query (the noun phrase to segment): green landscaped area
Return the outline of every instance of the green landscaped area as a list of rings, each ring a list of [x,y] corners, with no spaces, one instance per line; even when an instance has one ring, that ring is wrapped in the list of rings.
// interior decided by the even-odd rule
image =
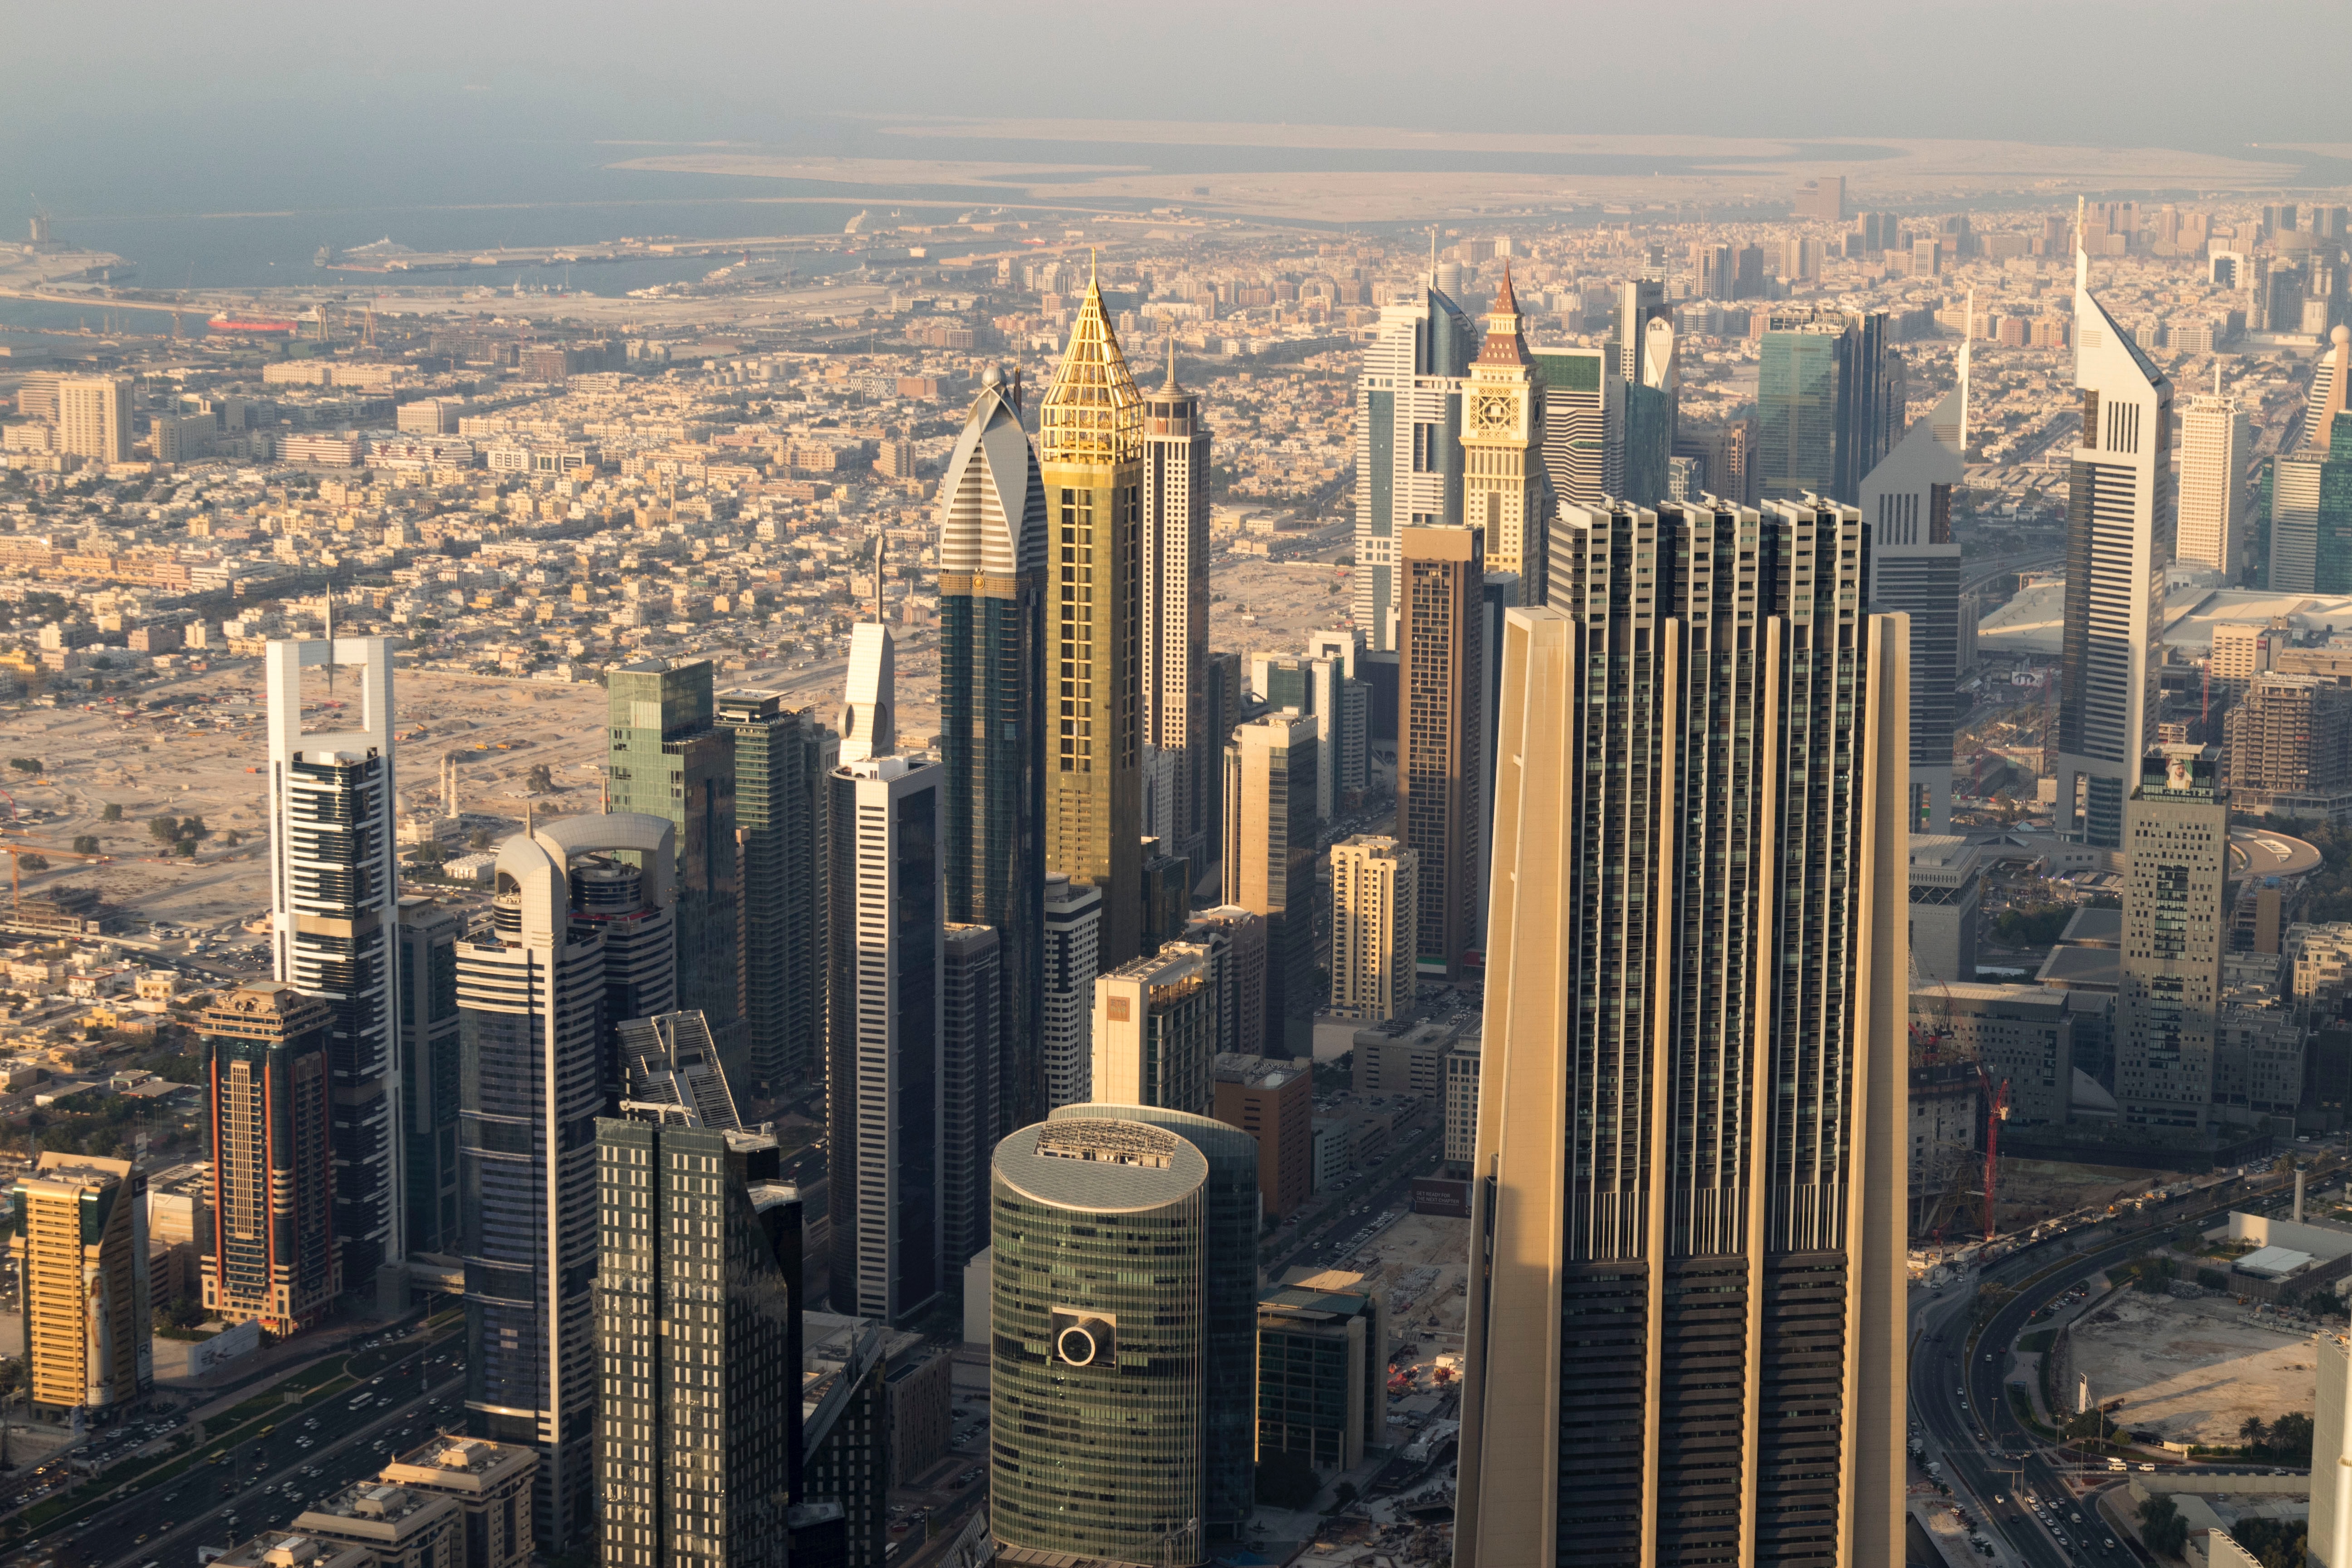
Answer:
[[[441,1343],[459,1314],[446,1311],[427,1320],[402,1342],[326,1359],[272,1384],[269,1388],[201,1423],[201,1432],[182,1432],[167,1451],[120,1465],[68,1493],[35,1505],[6,1523],[5,1540],[18,1546],[49,1529],[118,1500],[121,1494],[173,1480],[225,1455],[232,1446],[259,1434],[261,1428],[301,1413],[359,1384],[405,1354]]]
[[[2046,1353],[2054,1341],[2056,1330],[2043,1329],[2021,1336],[2017,1342],[2018,1352],[2028,1353]]]

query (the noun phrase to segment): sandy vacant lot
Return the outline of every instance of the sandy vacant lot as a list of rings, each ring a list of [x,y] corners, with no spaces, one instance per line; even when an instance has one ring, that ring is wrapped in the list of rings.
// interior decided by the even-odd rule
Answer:
[[[2117,1417],[2127,1428],[2158,1428],[2173,1441],[2235,1442],[2242,1421],[2251,1415],[2267,1421],[2285,1412],[2314,1410],[2315,1352],[2309,1336],[2249,1324],[2246,1309],[2224,1298],[2183,1300],[2127,1291],[2117,1295],[2074,1327],[2074,1367],[2090,1380],[2093,1397],[2104,1403],[2119,1397],[2126,1401]]]

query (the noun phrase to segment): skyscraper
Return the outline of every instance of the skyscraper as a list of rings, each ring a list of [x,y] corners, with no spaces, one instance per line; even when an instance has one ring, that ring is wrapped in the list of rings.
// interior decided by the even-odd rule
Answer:
[[[1761,340],[1758,409],[1758,492],[1768,499],[1795,499],[1812,493],[1852,504],[1859,500],[1861,482],[1901,436],[1904,418],[1902,361],[1888,343],[1885,315],[1822,308],[1790,307],[1772,311]]]
[[[1201,864],[1208,851],[1206,798],[1220,787],[1221,739],[1209,737],[1205,686],[1208,656],[1211,435],[1203,417],[1200,395],[1179,384],[1171,334],[1166,380],[1143,398],[1142,724],[1144,744],[1175,759],[1173,796],[1161,836],[1171,852]]]
[[[431,898],[407,894],[398,899],[397,1016],[405,1185],[404,1225],[406,1251],[446,1255],[456,1249],[461,1231],[458,1214],[457,1147],[461,1068],[455,948],[466,926],[459,914]]]
[[[2126,812],[2126,881],[2124,899],[2121,973],[2116,1017],[2116,1096],[2125,1124],[2156,1136],[2196,1136],[2207,1129],[2213,1099],[2216,1022],[2221,996],[2221,957],[2227,946],[2228,805],[2218,784],[2218,757],[2212,749],[2173,744],[2147,753]]]
[[[1319,831],[1317,812],[1318,752],[1314,720],[1286,710],[1239,726],[1225,747],[1223,899],[1265,918],[1267,929],[1265,1039],[1285,1053],[1311,1043],[1312,1016],[1320,999],[1314,994],[1314,912]]]
[[[1211,1540],[1236,1535],[1252,1512],[1255,1472],[1255,1246],[1260,1214],[1255,1140],[1215,1120],[1153,1107],[1072,1105],[1006,1138],[994,1153],[992,1200],[998,1225],[991,1270],[991,1525],[1000,1544],[1026,1552],[1182,1568],[1205,1561]],[[1149,1271],[1127,1264],[1139,1247],[1153,1259]]]
[[[13,1219],[7,1239],[19,1286],[29,1409],[37,1415],[57,1422],[110,1423],[145,1398],[152,1387],[152,1327],[144,1174],[130,1161],[47,1150],[9,1190]]]
[[[1369,1021],[1386,1021],[1411,1008],[1416,992],[1416,957],[1419,920],[1418,856],[1389,837],[1359,834],[1331,847],[1332,905],[1330,951],[1331,1009],[1337,1016]]]
[[[1003,990],[991,1042],[1001,1058],[989,1068],[992,1122],[979,1133],[978,1163],[1004,1129],[1041,1118],[1049,1105],[1042,1048],[1042,994],[1036,941],[1043,921],[1046,771],[1045,605],[1047,510],[1039,466],[1001,374],[991,370],[950,457],[940,488],[940,756],[944,770],[945,914],[949,921],[995,928],[997,979]]]
[[[1102,893],[1100,888],[1073,883],[1066,876],[1055,875],[1046,879],[1041,961],[1042,1056],[1049,1110],[1092,1099],[1090,1026],[1095,983],[1098,972]]]
[[[2081,401],[2081,432],[2070,468],[2066,571],[2060,670],[2056,826],[2062,834],[2109,847],[2121,845],[2125,800],[2154,723],[2165,568],[2174,554],[2173,478],[2168,457],[2173,391],[2170,383],[2093,296],[2078,233],[2074,311],[2075,375]]]
[[[734,757],[730,734],[716,725],[712,665],[706,659],[675,667],[656,658],[615,667],[607,675],[610,716],[609,777],[611,808],[617,813],[639,812],[668,818],[676,829],[676,1001],[650,1010],[691,1009],[704,1013],[733,1072],[751,1077],[740,1007],[740,895]]]
[[[2316,359],[2301,433],[2302,450],[2325,457],[2331,449],[2336,416],[2352,407],[2352,326],[2339,325],[2330,330],[2328,345]]]
[[[1059,594],[1049,594],[1048,679],[1059,706],[1055,742],[1047,747],[1048,811],[1046,865],[1078,882],[1103,887],[1102,952],[1107,963],[1122,963],[1139,952],[1142,909],[1138,882],[1140,862],[1142,406],[1094,280],[1090,280],[1055,378],[1041,402],[1038,444]]]
[[[1365,782],[1369,699],[1368,688],[1348,676],[1353,649],[1333,649],[1335,658],[1312,650],[1306,656],[1253,654],[1250,662],[1253,694],[1276,710],[1294,710],[1315,720],[1318,753],[1317,814],[1327,822],[1338,814],[1344,805],[1342,780],[1352,776],[1360,795]]]
[[[1517,574],[1526,603],[1541,603],[1547,580],[1543,550],[1552,504],[1543,457],[1547,444],[1545,388],[1521,331],[1520,318],[1507,266],[1502,284],[1486,319],[1486,331],[1482,349],[1471,364],[1463,431],[1465,521],[1482,534],[1485,561],[1494,571]]]
[[[606,1568],[732,1568],[783,1564],[802,1436],[802,1400],[776,1393],[801,1384],[801,1205],[797,1190],[781,1184],[777,1142],[771,1135],[635,1119],[598,1119],[595,1123],[596,1216],[601,1242],[595,1268],[596,1348],[603,1371],[596,1413],[600,1562]]]
[[[1672,307],[1665,300],[1664,280],[1654,277],[1621,281],[1612,325],[1611,349],[1615,357],[1615,374],[1623,384],[1624,410],[1621,495],[1643,504],[1654,504],[1667,495],[1669,460],[1677,423],[1678,352]]]
[[[331,1030],[331,1006],[282,983],[237,987],[205,1011],[199,1026],[206,1046],[207,1115],[213,1160],[213,1241],[202,1293],[205,1307],[226,1321],[257,1321],[272,1335],[286,1337],[318,1323],[341,1290],[333,1232],[334,1177],[328,1044]]]
[[[833,1310],[900,1322],[932,1301],[942,1287],[940,1153],[943,953],[942,766],[898,755],[841,764],[831,778],[830,933],[827,1128],[832,1253],[829,1293]]]
[[[132,382],[126,376],[68,376],[58,381],[57,414],[59,451],[104,464],[130,461],[132,455]]]
[[[1479,345],[1473,321],[1437,285],[1433,258],[1430,276],[1382,308],[1376,336],[1365,350],[1357,383],[1355,409],[1354,616],[1371,650],[1387,651],[1396,647],[1395,620],[1402,531],[1410,526],[1459,523],[1464,518],[1462,384]]]
[[[1959,637],[1960,547],[1951,536],[1951,496],[1963,477],[1966,382],[1937,404],[1863,480],[1859,505],[1870,531],[1871,605],[1875,611],[1907,614],[1911,631],[1910,763],[1907,817],[1912,831],[1941,835],[1949,830],[1955,698]]]
[[[746,1058],[753,1082],[779,1099],[794,1099],[821,1083],[824,1034],[825,777],[836,762],[840,740],[820,722],[815,710],[787,710],[780,693],[734,689],[716,694],[716,726],[731,743],[735,818],[740,851],[740,984]]]
[[[1545,390],[1543,461],[1557,502],[1590,506],[1624,492],[1625,379],[1608,374],[1605,349],[1564,347],[1535,349],[1531,356]]]
[[[942,1266],[951,1278],[990,1243],[987,1202],[988,1163],[1001,1123],[999,1071],[1004,986],[1001,972],[1003,945],[996,927],[948,922],[942,941],[940,1125],[940,1223]]]
[[[393,819],[397,799],[394,767],[392,653],[386,639],[328,638],[268,644],[268,768],[275,978],[327,1001],[334,1016],[330,1043],[336,1178],[335,1223],[344,1289],[372,1293],[379,1266],[403,1258],[399,1203],[404,1193],[397,1044],[401,1031],[395,970],[398,920]],[[305,703],[331,695],[337,671],[352,671],[341,691],[358,699],[355,727],[316,730],[306,727]]]
[[[2179,479],[2178,559],[2207,563],[2235,585],[2246,567],[2251,531],[2247,511],[2246,475],[2252,458],[2252,437],[2248,416],[2238,400],[2221,393],[2220,365],[2216,363],[2213,393],[2193,398],[2181,415],[2181,462]]]
[[[1097,977],[1092,1029],[1094,1104],[1153,1106],[1206,1117],[1213,1108],[1213,1068],[1218,1022],[1207,949],[1171,942],[1156,956],[1134,960]]]
[[[1475,903],[1484,861],[1482,750],[1486,727],[1480,628],[1483,566],[1478,536],[1465,529],[1414,529],[1404,540],[1396,816],[1403,842],[1416,855],[1419,880],[1416,966],[1458,979],[1479,922]]]
[[[631,923],[662,930],[674,898],[677,830],[667,816],[624,813],[574,816],[509,837],[498,850],[490,918],[456,946],[461,1054],[459,1176],[467,1344],[467,1423],[471,1435],[536,1447],[533,1538],[546,1543],[570,1542],[592,1527],[596,1371],[592,1292],[598,1252],[593,1119],[604,1109],[618,1065],[615,1023],[605,1012],[616,966],[639,993],[663,989],[641,972],[645,955],[626,940]],[[630,910],[657,912],[660,921],[628,922]],[[607,952],[616,930],[625,933],[617,953]]]
[[[896,751],[895,643],[887,626],[879,619],[880,608],[877,601],[875,620],[859,622],[853,626],[844,705],[841,709],[839,758],[842,763],[861,762]]]
[[[1765,509],[1566,510],[1556,544],[1569,558],[1566,600],[1507,616],[1482,1077],[1470,1229],[1486,1238],[1470,1274],[1454,1552],[1461,1566],[1903,1561],[1906,1100],[1905,632],[1901,618],[1863,614],[1864,526],[1854,509],[1775,503]]]

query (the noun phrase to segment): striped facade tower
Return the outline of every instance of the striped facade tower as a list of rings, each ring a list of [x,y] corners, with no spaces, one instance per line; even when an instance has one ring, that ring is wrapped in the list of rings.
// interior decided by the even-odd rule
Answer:
[[[1482,1079],[1473,1164],[1471,1234],[1486,1237],[1469,1276],[1454,1555],[1456,1568],[1719,1563],[1886,1564],[1904,1561],[1906,871],[1906,624],[1863,609],[1864,526],[1855,508],[1777,501],[1766,507],[1567,508],[1559,535],[1566,602],[1507,613]]]

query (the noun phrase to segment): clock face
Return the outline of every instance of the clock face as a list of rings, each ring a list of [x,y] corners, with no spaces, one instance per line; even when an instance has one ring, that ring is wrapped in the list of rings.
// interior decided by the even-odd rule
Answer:
[[[1509,429],[1516,422],[1515,400],[1507,394],[1487,394],[1477,397],[1475,409],[1475,420],[1479,428],[1489,431],[1501,431]]]

